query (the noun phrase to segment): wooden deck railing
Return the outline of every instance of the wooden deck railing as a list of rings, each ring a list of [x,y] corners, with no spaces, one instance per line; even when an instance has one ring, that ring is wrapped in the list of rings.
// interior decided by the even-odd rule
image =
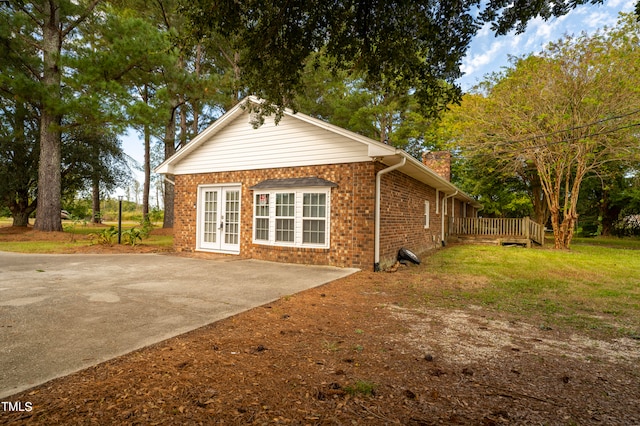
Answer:
[[[510,238],[527,239],[542,245],[544,244],[544,227],[527,217],[523,218],[482,218],[460,217],[449,218],[449,236],[484,236],[498,239],[503,238],[507,239]]]

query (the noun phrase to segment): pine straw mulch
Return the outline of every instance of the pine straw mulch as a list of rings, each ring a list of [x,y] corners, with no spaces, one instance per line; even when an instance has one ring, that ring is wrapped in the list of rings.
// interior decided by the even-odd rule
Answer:
[[[588,336],[569,330],[540,328],[538,319],[513,317],[472,306],[462,309],[442,308],[451,294],[460,290],[460,285],[429,273],[428,258],[420,267],[402,268],[396,273],[363,272],[271,303],[59,379],[5,399],[13,402],[32,403],[32,411],[0,412],[0,424],[195,424],[271,424],[316,425],[342,424],[463,425],[538,424],[625,425],[640,424],[640,341]]]

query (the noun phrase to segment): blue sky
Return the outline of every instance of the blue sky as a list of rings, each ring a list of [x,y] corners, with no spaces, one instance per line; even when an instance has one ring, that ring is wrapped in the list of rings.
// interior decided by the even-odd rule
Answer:
[[[635,0],[606,0],[600,5],[587,5],[579,6],[563,17],[551,19],[547,21],[538,18],[530,21],[525,32],[517,35],[513,32],[505,36],[495,37],[491,31],[488,25],[481,29],[472,43],[460,69],[466,74],[458,81],[465,92],[484,78],[484,76],[509,65],[508,60],[509,55],[518,56],[538,53],[550,42],[557,41],[565,35],[577,35],[584,31],[590,34],[606,26],[615,26],[619,12],[633,12]]]
[[[462,64],[462,70],[465,74],[458,82],[465,92],[484,78],[484,76],[495,71],[499,71],[508,64],[508,55],[519,56],[540,52],[549,42],[556,41],[566,35],[576,35],[582,32],[592,33],[606,26],[612,26],[616,23],[619,12],[633,12],[635,0],[605,0],[602,5],[586,5],[578,7],[565,16],[548,20],[536,19],[530,21],[525,32],[518,35],[512,33],[505,36],[495,37],[488,26],[482,29],[473,41],[467,54]],[[143,163],[143,145],[135,132],[131,131],[129,135],[123,137],[123,147],[126,153],[141,164]],[[143,178],[141,173],[136,173],[137,180],[142,182]]]

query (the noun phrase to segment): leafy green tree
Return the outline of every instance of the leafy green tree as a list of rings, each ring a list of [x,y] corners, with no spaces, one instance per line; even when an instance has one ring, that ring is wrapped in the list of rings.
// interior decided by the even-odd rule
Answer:
[[[1,99],[0,108],[0,175],[4,181],[0,187],[0,206],[6,206],[9,210],[13,219],[13,226],[28,226],[29,218],[38,205],[36,199],[38,162],[39,154],[37,140],[39,132],[39,125],[37,113],[31,109],[30,105],[19,101],[13,102],[9,99]]]
[[[22,184],[22,193],[28,192],[38,207],[36,225],[40,230],[60,230],[60,197],[76,193],[89,185],[106,190],[127,170],[121,159],[122,151],[114,135],[124,129],[123,106],[127,99],[127,89],[123,82],[126,76],[148,61],[149,51],[145,44],[151,41],[138,30],[145,27],[140,19],[123,14],[117,15],[109,4],[97,1],[87,2],[50,1],[45,4],[24,4],[20,2],[3,2],[0,6],[0,39],[5,61],[1,60],[0,91],[8,99],[18,99],[29,107],[24,109],[39,121],[36,150],[24,151],[40,153],[36,193],[26,191],[27,186]],[[17,149],[18,138],[14,138],[12,149]],[[88,180],[89,170],[94,170],[92,180]],[[41,152],[44,145],[46,153]]]
[[[173,0],[161,0],[150,3],[143,1],[116,2],[122,14],[137,16],[145,21],[140,27],[146,26],[149,34],[141,39],[148,42],[141,47],[149,49],[148,61],[128,76],[132,100],[127,109],[133,126],[143,135],[145,146],[145,181],[143,191],[143,214],[147,217],[149,210],[148,204],[151,180],[150,174],[152,154],[151,144],[152,138],[161,142],[165,160],[213,121],[214,117],[237,103],[243,93],[239,80],[237,53],[219,36],[212,34],[205,39],[187,38],[184,18],[177,10],[177,2]],[[173,185],[165,182],[163,194],[164,206],[164,227],[173,227]],[[169,182],[173,176],[167,176]]]
[[[496,76],[482,87],[484,96],[478,99],[482,106],[467,109],[468,121],[464,142],[469,151],[485,158],[496,157],[512,171],[520,173],[534,166],[549,208],[556,248],[569,248],[578,217],[577,205],[582,182],[587,175],[603,173],[611,163],[637,162],[638,152],[637,134],[634,130],[640,110],[640,82],[638,81],[640,26],[633,16],[622,16],[616,28],[604,30],[592,36],[567,37],[549,46],[542,55],[519,59],[502,76]]]
[[[357,73],[332,69],[327,57],[321,54],[313,54],[309,60],[304,72],[302,92],[295,101],[300,111],[371,138],[404,149],[419,159],[425,146],[426,129],[434,122],[433,118],[425,117],[421,112],[415,96],[410,93],[384,93],[378,88],[369,87],[363,77]]]
[[[414,93],[426,116],[435,115],[448,103],[459,100],[461,92],[454,82],[460,75],[460,65],[472,38],[484,23],[491,21],[497,34],[505,34],[513,28],[521,32],[532,17],[540,16],[545,19],[565,14],[572,8],[586,0],[535,1],[524,0],[513,3],[505,0],[480,4],[477,0],[409,1],[371,1],[365,0],[321,1],[226,0],[194,0],[181,4],[197,38],[215,33],[234,41],[234,48],[241,54],[239,63],[243,78],[249,92],[269,101],[266,105],[267,113],[271,104],[296,109],[295,96],[302,91],[303,71],[309,55],[324,48],[335,69],[353,69],[361,73],[368,87],[377,87],[380,93]]]

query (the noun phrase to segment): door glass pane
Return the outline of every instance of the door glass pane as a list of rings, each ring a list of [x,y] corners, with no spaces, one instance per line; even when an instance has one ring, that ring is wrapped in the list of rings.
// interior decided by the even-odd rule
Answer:
[[[225,197],[225,244],[239,244],[239,223],[240,195],[240,191],[227,191]]]
[[[217,202],[218,204],[217,195],[217,191],[204,191],[204,230],[203,241],[209,243],[215,243],[217,240]]]

